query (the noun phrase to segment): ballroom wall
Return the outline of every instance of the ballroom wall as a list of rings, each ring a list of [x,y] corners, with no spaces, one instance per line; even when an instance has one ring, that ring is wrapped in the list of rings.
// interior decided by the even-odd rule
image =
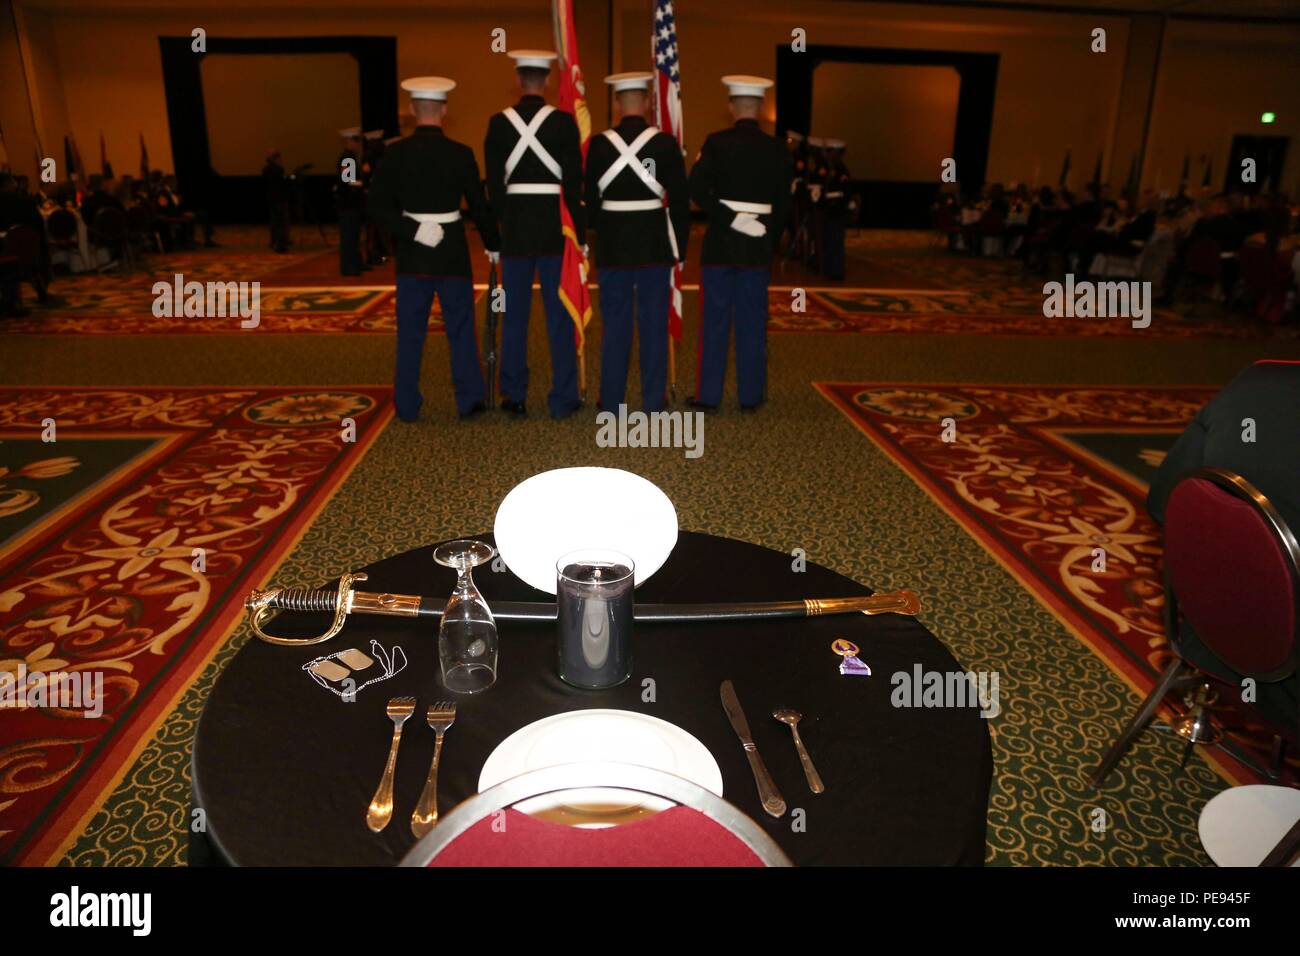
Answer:
[[[824,62],[814,70],[812,112],[814,129],[825,129],[835,138],[854,144],[852,173],[862,179],[893,181],[934,180],[937,169],[935,156],[952,156],[953,132],[957,118],[960,77],[954,67]],[[906,130],[905,135],[881,136],[880,130]]]
[[[1293,197],[1300,195],[1300,25],[1287,27],[1175,21],[1169,25],[1162,69],[1157,85],[1150,136],[1152,145],[1145,176],[1147,184],[1165,189],[1178,182],[1185,154],[1191,154],[1190,178],[1195,189],[1201,186],[1204,156],[1212,161],[1212,189],[1222,189],[1232,136],[1241,134],[1291,137],[1283,178],[1283,189]],[[1275,111],[1278,121],[1267,126],[1260,122],[1260,114],[1266,110]]]
[[[1151,99],[1150,67],[1159,60],[1143,184],[1173,189],[1186,152],[1193,156],[1192,179],[1199,186],[1200,156],[1212,157],[1218,186],[1233,132],[1294,136],[1284,184],[1300,192],[1300,24],[1168,20],[1165,30],[1132,28],[1128,17],[822,0],[746,0],[743,11],[722,0],[682,0],[678,9],[688,149],[692,156],[706,132],[728,122],[718,75],[728,72],[774,73],[776,45],[789,42],[792,28],[806,29],[809,43],[996,52],[1000,60],[989,160],[990,180],[1055,182],[1066,147],[1073,148],[1073,186],[1085,183],[1101,153],[1105,178],[1121,185],[1141,141],[1141,117]],[[461,0],[382,0],[377,6],[330,0],[228,0],[182,14],[167,0],[18,0],[15,37],[10,0],[0,0],[6,15],[0,19],[0,116],[14,169],[31,173],[35,127],[49,152],[61,160],[62,136],[73,131],[88,167],[97,167],[99,132],[104,132],[113,165],[120,171],[138,167],[138,135],[144,133],[154,166],[171,168],[170,146],[157,36],[185,36],[196,25],[227,36],[397,35],[400,74],[445,73],[461,81],[448,120],[449,132],[479,148],[487,116],[512,99],[512,76],[506,63],[494,64],[489,48],[492,28],[504,27],[510,46],[552,46],[549,5],[541,0],[506,0],[489,6]],[[596,127],[604,126],[608,101],[600,78],[607,71],[648,67],[650,0],[577,0],[577,21]],[[1089,52],[1089,33],[1096,25],[1107,29],[1107,53]],[[1265,108],[1279,113],[1279,123],[1264,128],[1257,119]],[[18,71],[9,53],[24,52]],[[906,139],[906,129],[883,134]]]

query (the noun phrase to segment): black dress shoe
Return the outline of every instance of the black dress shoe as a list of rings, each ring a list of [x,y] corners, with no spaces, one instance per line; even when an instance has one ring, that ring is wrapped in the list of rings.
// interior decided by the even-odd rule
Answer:
[[[701,402],[693,396],[688,398],[687,402],[690,407],[707,412],[711,412],[716,411],[718,406]]]
[[[476,418],[488,410],[485,401],[476,402],[469,410],[458,414],[461,420],[468,420]]]
[[[514,416],[521,418],[526,417],[527,413],[525,403],[521,401],[515,401],[507,399],[503,399],[500,404],[500,408]]]
[[[753,413],[757,411],[760,405],[756,404],[750,405],[740,404],[740,410],[744,413]]]

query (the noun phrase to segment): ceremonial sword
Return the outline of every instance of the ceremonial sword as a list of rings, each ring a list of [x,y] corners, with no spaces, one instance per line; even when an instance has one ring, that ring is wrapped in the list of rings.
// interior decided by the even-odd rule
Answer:
[[[294,587],[276,587],[251,591],[244,605],[251,612],[250,625],[257,637],[272,644],[303,645],[322,643],[339,633],[350,613],[440,619],[447,601],[443,598],[355,590],[354,584],[368,579],[364,572],[349,572],[341,576],[337,590]],[[808,599],[787,601],[687,604],[634,604],[634,621],[647,624],[737,621],[808,617],[859,612],[870,615],[885,613],[914,615],[921,609],[918,595],[912,590],[900,590],[864,596]],[[267,634],[261,627],[282,611],[331,613],[334,619],[324,634],[309,638],[288,638]],[[537,602],[494,601],[490,607],[495,620],[541,623],[557,621],[557,607],[555,603]]]

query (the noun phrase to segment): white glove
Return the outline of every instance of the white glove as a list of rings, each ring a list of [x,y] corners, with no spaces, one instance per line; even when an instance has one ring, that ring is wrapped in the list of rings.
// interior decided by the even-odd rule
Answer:
[[[421,222],[418,227],[414,238],[416,242],[431,248],[438,246],[444,237],[444,231],[441,225],[435,222]]]
[[[748,236],[756,238],[763,237],[767,231],[766,226],[752,213],[737,213],[731,224],[731,228]]]
[[[497,265],[500,260],[500,253],[497,251],[492,251],[488,250],[487,254],[490,264]]]

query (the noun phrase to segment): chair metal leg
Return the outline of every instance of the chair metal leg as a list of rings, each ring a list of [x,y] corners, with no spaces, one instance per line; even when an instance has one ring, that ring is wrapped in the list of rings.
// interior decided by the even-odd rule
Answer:
[[[1181,658],[1176,658],[1166,669],[1151,692],[1114,742],[1095,771],[1090,776],[1088,782],[1091,789],[1097,789],[1150,721],[1159,705],[1188,666]]]
[[[1274,734],[1267,773],[1270,779],[1276,780],[1280,778],[1286,747],[1285,738],[1279,734]]]

